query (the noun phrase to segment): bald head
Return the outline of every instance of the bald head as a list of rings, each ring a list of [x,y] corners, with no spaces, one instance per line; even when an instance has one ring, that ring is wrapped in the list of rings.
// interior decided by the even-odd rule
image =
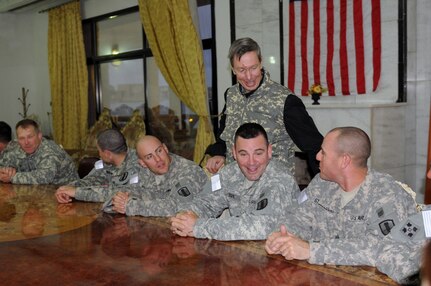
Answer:
[[[144,167],[147,168],[156,175],[160,175],[164,174],[168,172],[171,160],[168,149],[159,139],[151,135],[147,135],[141,138],[140,138],[136,145],[136,149],[139,159],[140,164]]]
[[[145,135],[138,140],[136,144],[136,149],[142,150],[144,154],[147,150],[152,150],[152,146],[158,146],[162,145],[162,143],[157,137],[150,135]]]

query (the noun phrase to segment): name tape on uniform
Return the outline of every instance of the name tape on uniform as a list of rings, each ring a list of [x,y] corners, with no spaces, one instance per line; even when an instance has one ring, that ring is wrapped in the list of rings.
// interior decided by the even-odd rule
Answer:
[[[104,167],[103,160],[97,160],[99,161],[95,162],[95,169],[103,169]]]
[[[139,178],[138,174],[134,174],[134,176],[133,174],[129,181],[129,184],[135,184],[139,182]]]
[[[300,192],[297,198],[299,204],[301,204],[307,200],[308,198],[308,197],[304,191],[303,191],[301,192]]]
[[[425,236],[428,238],[431,238],[431,210],[426,210],[422,211],[423,220],[425,232]]]

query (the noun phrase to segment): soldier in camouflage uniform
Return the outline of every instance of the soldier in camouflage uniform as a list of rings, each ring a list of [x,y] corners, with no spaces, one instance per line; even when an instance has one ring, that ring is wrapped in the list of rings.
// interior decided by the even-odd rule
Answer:
[[[216,173],[223,164],[232,162],[232,148],[235,132],[240,125],[247,122],[255,122],[263,126],[267,133],[269,141],[273,147],[273,157],[287,164],[291,174],[294,174],[294,144],[306,154],[312,177],[319,172],[318,165],[315,157],[320,148],[323,138],[317,129],[312,119],[308,114],[302,101],[287,88],[271,80],[268,73],[262,67],[262,58],[259,45],[253,40],[249,38],[235,40],[230,48],[229,55],[232,70],[236,77],[238,83],[227,90],[225,94],[225,104],[220,122],[220,131],[215,144],[209,146],[206,153],[213,157],[208,160],[206,167],[212,173]]]
[[[121,213],[131,216],[135,215],[146,216],[169,216],[175,214],[177,207],[192,200],[197,193],[200,192],[208,180],[208,178],[201,168],[193,162],[169,152],[165,144],[161,143],[160,140],[153,136],[146,136],[137,143],[137,150],[143,169],[140,174],[140,183],[125,189],[115,195],[111,202],[107,202],[105,211],[109,211],[109,205],[112,203],[112,210]]]
[[[25,119],[18,122],[16,126],[16,131],[18,144],[10,144],[11,148],[6,149],[0,160],[0,181],[5,182],[10,182],[14,184],[66,184],[79,178],[73,161],[69,155],[59,146],[54,141],[43,138],[42,134],[37,123],[30,119]]]
[[[108,129],[99,133],[97,139],[97,147],[101,160],[97,161],[94,167],[87,176],[70,184],[77,187],[103,185],[125,185],[129,183],[130,179],[137,175],[141,167],[135,150],[127,147],[126,141],[123,135],[119,130],[113,129]]]
[[[233,154],[237,162],[233,162],[225,167],[217,174],[212,177],[210,183],[206,185],[205,190],[191,202],[179,208],[179,213],[171,221],[171,228],[173,232],[181,236],[192,236],[198,238],[207,238],[221,240],[264,240],[276,225],[280,217],[285,217],[294,202],[295,194],[299,189],[293,177],[289,175],[286,166],[277,160],[271,160],[272,148],[263,127],[255,123],[245,123],[236,132]],[[229,212],[229,217],[219,217],[226,208]]]
[[[207,181],[207,177],[201,168],[193,162],[176,155],[169,152],[165,144],[161,143],[158,139],[152,136],[145,136],[137,142],[137,151],[140,163],[142,167],[135,182],[126,186],[111,185],[107,187],[103,186],[95,187],[80,187],[75,190],[68,190],[63,192],[68,196],[65,200],[57,199],[61,203],[67,203],[74,197],[79,200],[87,201],[106,202],[103,208],[108,212],[117,212],[129,215],[156,216],[166,216],[174,214],[178,204],[191,200],[195,194],[199,192]]]
[[[351,127],[340,127],[332,130],[326,135],[317,158],[320,162],[321,173],[312,180],[308,187],[298,195],[298,207],[294,209],[281,222],[280,232],[273,233],[268,237],[265,247],[269,254],[282,254],[287,260],[294,259],[306,260],[313,264],[362,265],[374,266],[398,282],[416,272],[419,268],[421,243],[395,240],[390,229],[400,224],[402,220],[416,213],[416,202],[391,176],[367,168],[367,160],[370,155],[371,147],[368,135],[359,128]]]

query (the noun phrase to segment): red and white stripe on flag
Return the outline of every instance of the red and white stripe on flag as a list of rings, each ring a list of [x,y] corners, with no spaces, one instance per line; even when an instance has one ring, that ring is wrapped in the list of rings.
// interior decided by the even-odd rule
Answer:
[[[381,14],[380,0],[290,0],[287,16],[288,43],[287,48],[287,86],[298,95],[305,95],[312,84],[320,84],[328,89],[328,96],[340,95],[361,94],[370,93],[376,90],[379,82],[381,70]]]

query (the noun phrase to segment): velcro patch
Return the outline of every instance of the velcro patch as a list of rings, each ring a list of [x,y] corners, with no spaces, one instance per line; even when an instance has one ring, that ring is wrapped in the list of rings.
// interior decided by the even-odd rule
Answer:
[[[406,221],[406,222],[400,229],[401,234],[405,236],[409,239],[413,239],[420,230],[420,227],[414,223],[409,220]]]
[[[95,162],[94,167],[96,170],[101,169],[105,168],[104,167],[104,165],[103,160],[99,160]]]
[[[124,172],[119,178],[120,183],[121,182],[125,182],[124,181],[128,180],[128,174],[129,176],[128,172]]]
[[[183,187],[181,188],[177,190],[179,191],[177,191],[180,196],[186,197],[190,195],[191,193],[188,189],[187,187]]]
[[[380,222],[379,225],[380,230],[384,236],[385,236],[390,233],[391,230],[395,225],[394,221],[391,219],[387,219]]]
[[[112,180],[112,184],[115,185],[126,185],[129,181],[130,177],[128,172],[124,172],[124,173],[120,175],[113,178]]]
[[[261,200],[257,203],[257,208],[255,209],[260,210],[261,210],[267,207],[268,203],[268,199],[266,198],[265,198]]]

